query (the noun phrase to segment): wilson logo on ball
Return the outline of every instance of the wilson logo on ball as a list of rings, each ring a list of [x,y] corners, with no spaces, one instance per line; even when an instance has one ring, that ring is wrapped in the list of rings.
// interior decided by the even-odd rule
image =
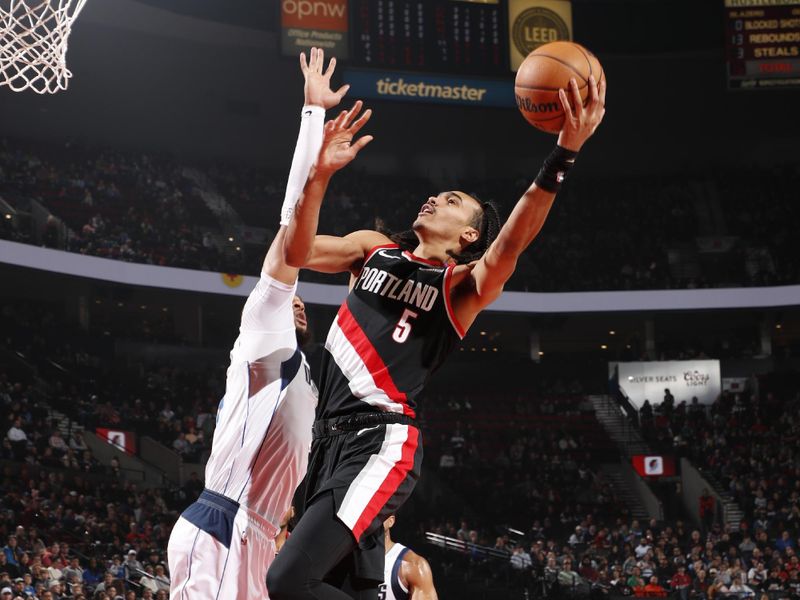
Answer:
[[[526,112],[537,113],[557,113],[562,110],[560,104],[557,102],[548,102],[536,103],[530,98],[521,96],[515,93],[516,103],[519,109]]]

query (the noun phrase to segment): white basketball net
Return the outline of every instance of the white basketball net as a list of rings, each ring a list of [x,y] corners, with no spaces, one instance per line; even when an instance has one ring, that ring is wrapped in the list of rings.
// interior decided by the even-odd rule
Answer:
[[[53,93],[66,89],[72,74],[66,66],[66,55],[72,23],[87,0],[0,0],[0,86],[6,85],[14,92],[30,89],[40,94]]]

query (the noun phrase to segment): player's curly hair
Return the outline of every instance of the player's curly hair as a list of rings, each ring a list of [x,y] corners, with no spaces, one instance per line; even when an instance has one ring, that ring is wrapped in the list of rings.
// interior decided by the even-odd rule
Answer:
[[[456,264],[467,264],[481,258],[498,235],[501,227],[501,223],[498,208],[493,202],[480,200],[475,194],[469,194],[479,202],[481,209],[476,210],[472,222],[468,224],[479,232],[479,238],[460,253],[448,251],[449,255],[455,260]],[[403,250],[413,251],[419,243],[419,239],[412,229],[397,233],[382,231]]]

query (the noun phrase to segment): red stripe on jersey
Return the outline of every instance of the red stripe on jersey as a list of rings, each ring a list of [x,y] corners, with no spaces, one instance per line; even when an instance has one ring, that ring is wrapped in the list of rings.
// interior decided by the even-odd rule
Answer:
[[[395,463],[378,489],[367,504],[365,508],[352,530],[354,537],[358,540],[363,533],[377,516],[388,500],[393,496],[414,466],[414,458],[419,442],[419,430],[413,426],[407,426],[408,436],[402,447],[400,460]]]
[[[414,261],[429,265],[434,266],[440,267],[445,265],[440,261],[432,260],[417,256],[407,250],[402,252],[408,259]]]
[[[447,269],[444,280],[444,296],[446,312],[451,323],[461,339],[465,338],[466,332],[457,319],[451,305],[451,282],[453,271],[456,265],[450,265]]]
[[[381,389],[391,400],[403,405],[403,414],[414,417],[415,413],[408,405],[407,396],[397,388],[384,362],[350,311],[346,300],[342,305],[337,316],[337,320],[340,328],[370,373],[377,387]]]

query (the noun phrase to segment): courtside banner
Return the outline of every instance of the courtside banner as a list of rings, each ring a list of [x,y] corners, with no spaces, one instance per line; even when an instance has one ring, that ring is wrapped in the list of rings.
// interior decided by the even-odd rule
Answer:
[[[353,98],[366,99],[380,99],[411,102],[454,104],[477,106],[512,107],[516,106],[513,89],[513,82],[509,80],[466,78],[455,75],[419,74],[404,72],[392,72],[361,69],[345,69],[344,74],[344,82],[351,85],[348,95]]]
[[[324,49],[329,57],[344,59],[348,58],[348,0],[281,0],[281,52],[286,56],[297,57],[301,51],[309,51],[312,46]]]
[[[572,39],[572,19],[571,2],[567,0],[510,0],[508,14],[510,63],[512,70],[516,71],[529,53],[544,44],[556,41],[568,41]]]
[[[682,401],[691,402],[692,397],[697,397],[701,404],[712,404],[721,393],[720,364],[718,360],[692,360],[686,361],[617,362],[609,363],[609,379],[618,376],[619,387],[638,410],[647,399],[654,406],[663,402],[666,388],[674,396],[676,405]]]

